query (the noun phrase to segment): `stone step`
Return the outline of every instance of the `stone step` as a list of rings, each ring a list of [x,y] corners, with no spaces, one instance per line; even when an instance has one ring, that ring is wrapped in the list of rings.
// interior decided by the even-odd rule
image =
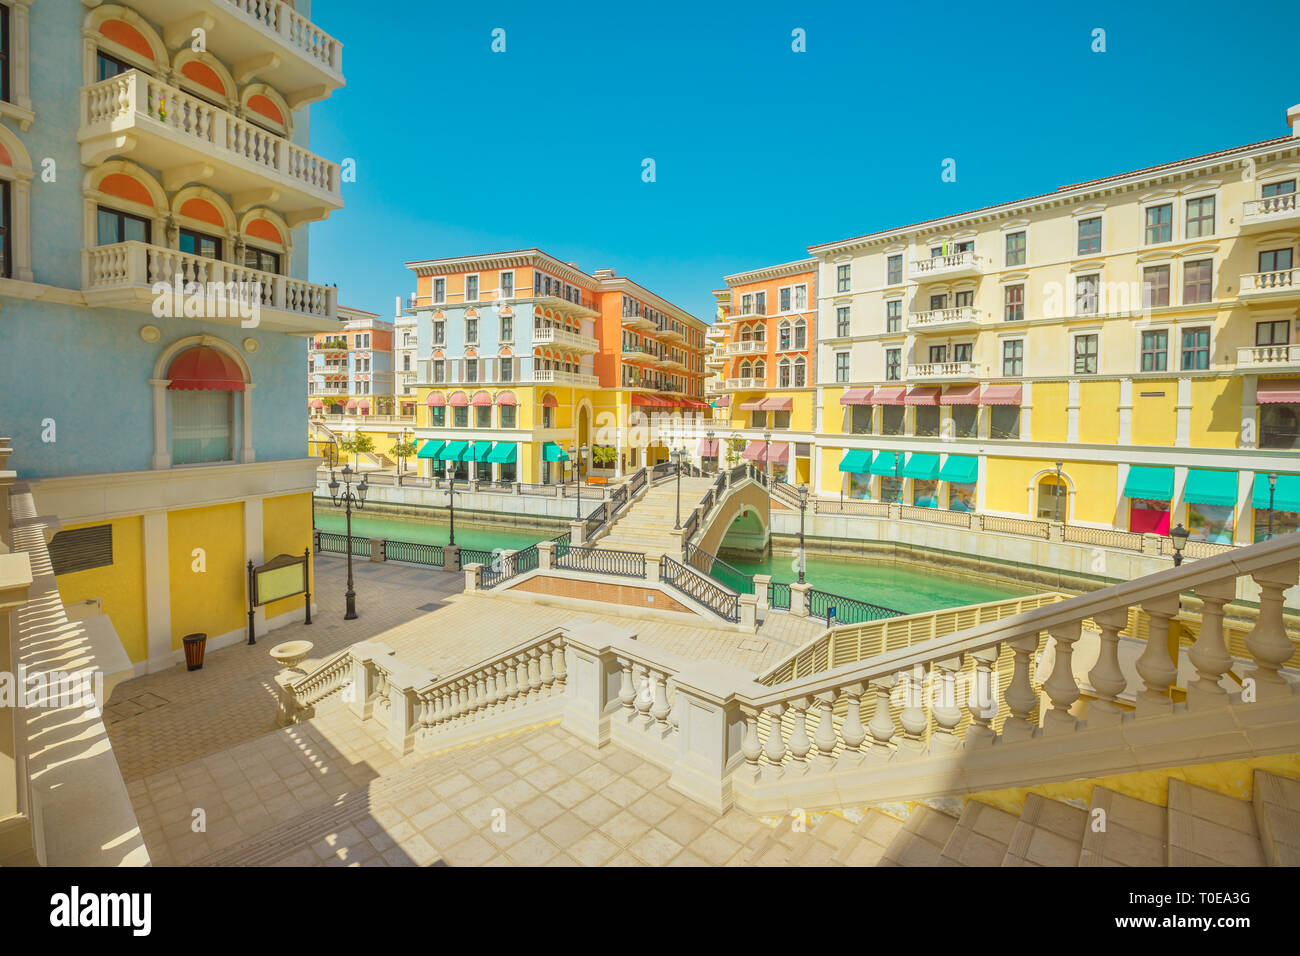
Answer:
[[[905,821],[872,807],[865,813],[861,821],[855,826],[850,840],[838,850],[832,859],[833,863],[846,866],[876,866],[880,864],[893,841],[903,829]]]
[[[885,866],[936,866],[945,847],[958,823],[957,817],[925,805],[920,805],[910,813],[902,828],[894,837],[879,864]]]
[[[829,866],[836,854],[844,843],[852,838],[856,824],[839,814],[826,812],[820,820],[803,834],[804,839],[797,844],[791,852],[787,860],[790,865],[805,866]]]
[[[1000,866],[1019,821],[1018,816],[976,800],[970,800],[966,804],[958,821],[939,858],[939,866]]]
[[[1270,866],[1300,866],[1300,781],[1257,769],[1254,774],[1252,803],[1265,862]]]
[[[1088,813],[1083,809],[1030,792],[1027,797],[1016,828],[1002,862],[1001,866],[1074,866],[1078,864]]]
[[[1166,808],[1097,785],[1093,790],[1092,799],[1081,847],[1078,865],[1082,867],[1106,866],[1159,867],[1166,865],[1168,845],[1168,814]]]
[[[1167,866],[1263,866],[1265,861],[1252,803],[1221,794],[1176,778],[1170,778],[1168,796],[1168,835]]]

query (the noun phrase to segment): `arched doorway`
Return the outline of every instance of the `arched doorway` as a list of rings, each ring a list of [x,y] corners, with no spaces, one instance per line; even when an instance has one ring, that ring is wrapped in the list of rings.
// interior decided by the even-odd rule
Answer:
[[[1055,474],[1046,474],[1039,479],[1036,486],[1036,517],[1042,520],[1057,521],[1068,521],[1069,503],[1069,488],[1063,476],[1059,482]]]

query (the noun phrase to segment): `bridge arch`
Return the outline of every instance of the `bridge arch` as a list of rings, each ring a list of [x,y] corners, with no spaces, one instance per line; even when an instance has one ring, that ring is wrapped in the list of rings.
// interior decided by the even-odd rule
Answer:
[[[737,488],[725,497],[721,505],[712,515],[705,518],[705,523],[696,541],[697,546],[715,555],[729,532],[738,521],[744,520],[757,523],[755,531],[765,553],[770,547],[770,498],[766,489],[754,482],[748,482]]]

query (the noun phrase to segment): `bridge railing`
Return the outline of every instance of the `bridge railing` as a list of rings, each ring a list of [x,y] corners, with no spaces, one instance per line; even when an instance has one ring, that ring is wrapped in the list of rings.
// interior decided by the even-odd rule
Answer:
[[[723,619],[737,623],[740,619],[739,596],[716,582],[696,572],[691,568],[664,554],[661,562],[660,577],[663,582],[708,608]]]

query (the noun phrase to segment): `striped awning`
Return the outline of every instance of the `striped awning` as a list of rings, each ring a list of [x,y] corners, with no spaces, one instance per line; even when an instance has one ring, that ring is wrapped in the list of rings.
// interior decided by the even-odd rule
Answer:
[[[980,388],[978,384],[952,386],[940,396],[939,403],[944,406],[961,405],[978,405]]]
[[[782,398],[769,398],[762,401],[761,409],[767,411],[792,411],[793,399],[789,397]]]
[[[697,453],[700,457],[717,457],[719,453],[718,449],[719,443],[719,439],[700,438]]]
[[[478,407],[492,406],[493,402],[491,394],[485,390],[481,390],[475,393],[471,401],[471,405]]]
[[[548,392],[543,398],[542,403],[543,407],[558,407],[558,401],[554,395]]]
[[[874,388],[862,388],[860,389],[849,389],[840,397],[840,404],[845,406],[854,405],[867,405],[872,404],[872,396],[874,392]]]
[[[739,407],[739,411],[749,411],[762,410],[765,399],[752,399],[743,403]]]
[[[469,404],[468,396],[462,391],[458,391],[450,395],[449,404],[454,407],[467,407]]]
[[[713,400],[713,407],[720,408],[729,408],[731,400],[731,395],[723,395]]]
[[[515,395],[512,391],[506,390],[498,393],[496,397],[496,404],[500,406],[513,406],[517,405],[517,399]]]
[[[430,407],[442,407],[446,405],[446,398],[444,394],[439,392],[431,392],[427,399],[427,405]]]
[[[752,462],[761,463],[766,460],[766,449],[764,441],[750,441],[746,446],[742,453],[742,458]]]
[[[906,395],[904,400],[906,405],[939,405],[940,386],[919,386],[911,389]]]
[[[1300,403],[1300,379],[1275,379],[1259,381],[1257,388],[1257,401],[1261,404]]]
[[[345,407],[349,409],[356,409],[358,406],[358,401],[355,399],[349,399],[347,402]]]
[[[772,446],[769,458],[770,462],[778,464],[787,463],[789,459],[790,445],[783,442]]]
[[[1020,405],[1022,400],[1022,385],[991,385],[986,387],[980,400],[980,404],[987,405]]]
[[[311,408],[324,408],[324,402],[318,398],[313,400],[309,403]]]
[[[890,405],[900,405],[905,404],[905,394],[906,390],[904,386],[891,387],[876,388],[871,400],[871,404]]]

